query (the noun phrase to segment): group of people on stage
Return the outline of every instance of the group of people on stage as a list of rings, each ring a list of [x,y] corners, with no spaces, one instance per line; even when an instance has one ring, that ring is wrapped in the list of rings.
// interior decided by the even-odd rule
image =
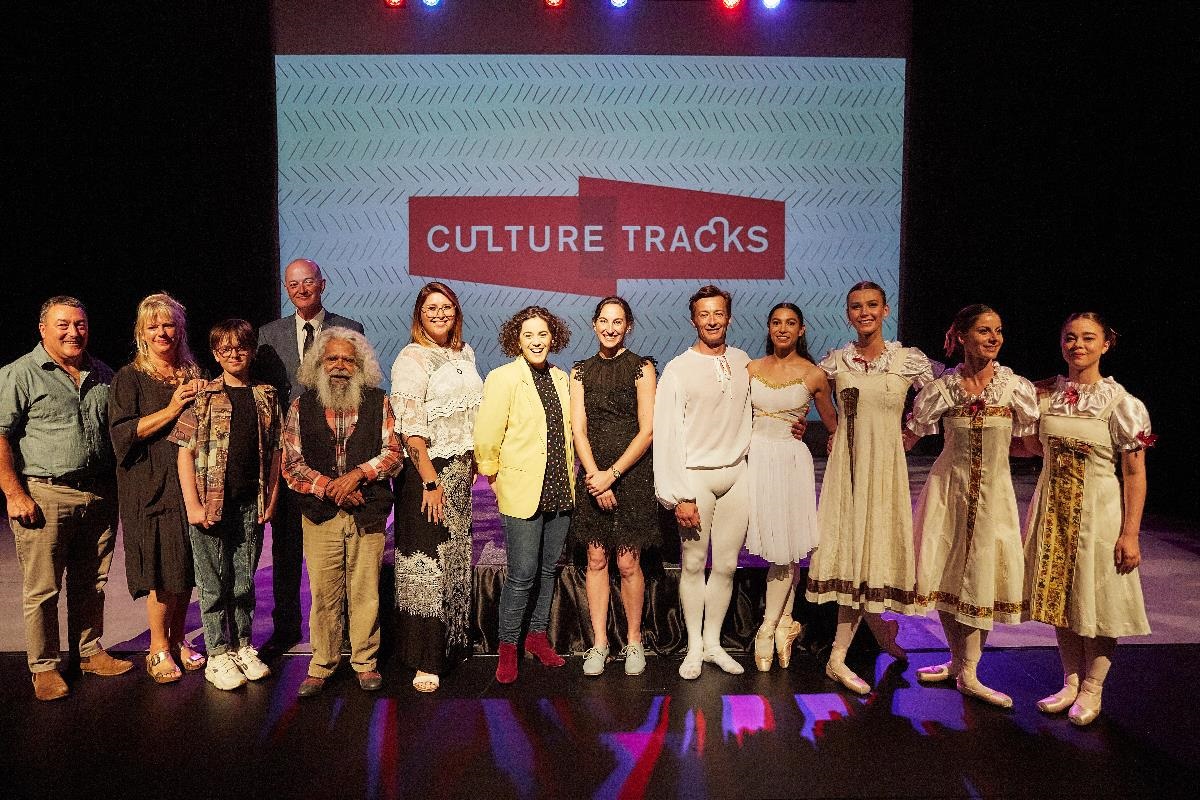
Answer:
[[[980,681],[977,669],[994,622],[1040,621],[1056,626],[1064,686],[1037,706],[1085,725],[1095,718],[1117,637],[1149,633],[1140,589],[1138,536],[1145,495],[1144,450],[1155,443],[1145,406],[1099,369],[1117,334],[1095,313],[1071,314],[1061,330],[1067,376],[1035,385],[996,362],[1004,339],[1000,316],[984,304],[961,309],[946,334],[946,354],[962,363],[944,372],[920,351],[883,338],[888,302],[881,286],[861,281],[847,292],[846,313],[855,338],[817,363],[808,352],[803,311],[787,301],[774,306],[766,321],[765,355],[756,359],[726,343],[734,298],[718,286],[702,286],[688,301],[697,341],[658,372],[654,360],[627,348],[635,313],[621,296],[603,298],[592,316],[598,352],[564,372],[549,360],[571,340],[568,324],[543,306],[527,306],[500,326],[499,345],[513,360],[481,378],[463,331],[464,311],[453,288],[435,280],[419,290],[412,309],[411,340],[392,365],[390,394],[380,388],[383,373],[361,325],[323,308],[324,277],[315,261],[300,258],[287,266],[283,282],[297,313],[256,329],[242,319],[214,325],[208,343],[221,374],[205,381],[187,344],[185,308],[164,292],[148,296],[137,306],[134,360],[116,373],[87,353],[88,313],[75,297],[53,296],[41,307],[39,345],[0,371],[0,476],[23,573],[24,618],[35,696],[50,701],[70,691],[60,671],[57,602],[65,573],[72,662],[86,673],[117,676],[133,666],[102,649],[103,599],[120,513],[130,593],[146,599],[150,641],[144,669],[159,684],[200,669],[214,686],[229,690],[271,674],[251,636],[264,524],[273,524],[274,633],[263,648],[277,653],[300,641],[300,554],[309,573],[311,659],[299,696],[320,694],[347,648],[360,687],[378,690],[379,584],[387,518],[395,512],[396,656],[414,671],[413,688],[430,693],[470,645],[472,484],[482,474],[495,492],[506,541],[507,571],[500,599],[498,682],[518,679],[518,646],[546,666],[564,665],[548,634],[557,563],[569,538],[587,549],[586,590],[592,635],[582,672],[598,676],[616,658],[631,676],[644,671],[642,550],[659,542],[658,504],[673,510],[681,539],[680,602],[688,638],[679,676],[695,680],[706,662],[735,675],[744,669],[722,646],[721,634],[741,547],[768,560],[765,615],[752,644],[756,668],[787,667],[801,627],[792,617],[801,559],[810,558],[805,597],[839,606],[827,676],[854,693],[871,689],[845,662],[857,625],[864,621],[884,651],[903,661],[896,621],[880,614],[938,611],[950,650],[949,662],[917,670],[921,682],[954,680],[961,693],[1001,707],[1013,701]],[[1023,545],[1008,460],[1010,453],[1045,459]],[[913,511],[904,452],[940,424],[946,441]],[[812,404],[829,432],[827,465],[818,501],[811,453],[801,439]],[[610,560],[616,561],[625,629],[619,654],[609,640]],[[192,587],[198,587],[206,653],[183,638]]]

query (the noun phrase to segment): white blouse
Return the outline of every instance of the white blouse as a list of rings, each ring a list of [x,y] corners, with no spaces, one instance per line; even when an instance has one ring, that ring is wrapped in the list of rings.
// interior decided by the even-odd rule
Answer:
[[[922,352],[915,348],[906,348],[898,341],[885,342],[884,350],[878,357],[869,361],[860,355],[855,343],[851,342],[840,348],[831,350],[818,365],[831,380],[839,369],[868,374],[876,374],[888,371],[896,354],[903,349],[907,350],[905,361],[899,368],[898,373],[910,381],[919,390],[941,373],[943,366],[932,361]]]
[[[656,496],[665,507],[674,508],[681,500],[694,500],[698,493],[690,484],[688,470],[720,468],[738,464],[746,455],[749,448],[752,421],[748,365],[751,358],[741,349],[729,347],[721,356],[704,355],[690,349],[668,362],[658,383],[654,412],[653,466]]]
[[[1110,377],[1106,377],[1095,383],[1089,384],[1074,383],[1059,375],[1055,380],[1047,412],[1054,415],[1094,418],[1100,416],[1120,391],[1124,394],[1111,413],[1109,420],[1110,433],[1116,449],[1130,451],[1152,446],[1156,438],[1151,432],[1151,424],[1148,412],[1143,402],[1125,391],[1123,387]]]
[[[925,386],[915,398],[912,411],[907,424],[908,429],[919,436],[927,436],[937,433],[940,418],[953,408],[969,404],[979,398],[967,391],[963,386],[959,371],[961,367],[955,367],[943,373],[938,380],[947,388],[951,401],[938,389],[937,382]],[[980,396],[987,405],[995,406],[1011,383],[1012,389],[1008,404],[1013,412],[1012,437],[1021,437],[1036,434],[1039,411],[1036,389],[1030,381],[1014,374],[1010,368],[996,364],[992,377]]]
[[[411,436],[420,436],[428,442],[429,458],[448,458],[470,452],[473,448],[473,431],[476,412],[482,398],[483,383],[476,369],[473,349],[465,343],[461,351],[440,347],[427,347],[412,342],[400,351],[391,369],[392,403],[396,418],[396,430],[404,440]]]

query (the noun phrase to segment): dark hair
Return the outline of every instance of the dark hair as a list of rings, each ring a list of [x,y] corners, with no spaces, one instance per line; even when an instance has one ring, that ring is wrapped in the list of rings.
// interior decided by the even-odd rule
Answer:
[[[570,330],[566,323],[547,309],[540,306],[528,306],[515,314],[501,325],[498,336],[500,347],[505,354],[514,357],[521,354],[519,339],[521,328],[524,322],[533,318],[539,318],[546,323],[551,335],[550,353],[558,353],[570,343]]]
[[[252,358],[257,349],[258,343],[258,336],[253,326],[248,321],[237,318],[231,318],[215,324],[210,330],[209,341],[210,350],[216,351],[223,340],[230,339],[234,345],[248,347]]]
[[[689,298],[689,317],[694,313],[694,306],[699,300],[714,297],[721,297],[725,299],[727,308],[727,312],[731,317],[732,313],[732,294],[714,285],[710,284],[701,287]]]
[[[62,305],[80,309],[87,317],[87,311],[83,303],[79,300],[71,296],[63,295],[57,295],[47,299],[42,305],[39,312],[39,323],[45,323],[47,315],[51,307],[58,305]]]
[[[1117,331],[1108,324],[1105,320],[1098,312],[1090,311],[1071,313],[1066,319],[1060,329],[1060,336],[1062,330],[1070,323],[1079,319],[1085,319],[1096,323],[1101,329],[1103,333],[1105,343],[1109,345],[1110,349],[1115,346],[1119,335]]]
[[[874,290],[880,293],[883,304],[887,306],[887,299],[885,290],[881,286],[874,282],[868,280],[864,280],[855,284],[848,290],[846,298],[847,305],[849,302],[849,295],[856,291]]]
[[[961,348],[961,343],[957,340],[957,335],[966,333],[974,324],[979,317],[989,313],[998,314],[992,307],[981,303],[975,303],[962,308],[957,312],[945,334],[944,343],[944,352],[947,357],[953,357]]]
[[[597,321],[603,308],[607,305],[614,304],[619,305],[622,309],[629,327],[633,326],[635,321],[633,313],[628,303],[624,298],[615,295],[606,297],[597,304],[591,319],[593,324]]]
[[[441,293],[450,300],[455,309],[455,318],[447,345],[451,349],[455,351],[461,351],[463,347],[462,333],[463,323],[463,316],[459,299],[450,287],[439,281],[433,281],[426,284],[419,290],[414,303],[410,333],[412,342],[425,346],[437,346],[426,333],[422,323],[422,308],[427,298],[434,293]]]
[[[786,301],[775,304],[768,314],[768,332],[771,318],[776,311],[782,309],[790,310],[797,315],[801,327],[805,327],[804,314],[797,305]],[[807,347],[807,336],[805,332],[799,337],[796,347],[796,353],[809,361],[814,361]],[[773,354],[774,348],[769,333],[767,334],[764,354],[769,355]]]

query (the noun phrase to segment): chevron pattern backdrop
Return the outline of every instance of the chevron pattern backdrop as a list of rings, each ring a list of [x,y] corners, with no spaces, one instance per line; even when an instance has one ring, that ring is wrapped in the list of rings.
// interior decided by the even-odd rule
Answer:
[[[736,297],[730,343],[760,356],[767,310],[778,301],[790,300],[805,310],[810,348],[816,358],[848,339],[843,299],[848,285],[869,278],[898,295],[905,64],[903,59],[605,56],[276,56],[279,161],[279,233],[282,263],[304,256],[320,263],[328,278],[326,306],[363,322],[386,371],[408,340],[413,298],[426,279],[408,275],[407,200],[412,195],[575,195],[579,175],[780,200],[787,209],[785,280],[723,281]],[[545,305],[570,323],[574,338],[554,363],[566,367],[596,350],[589,322],[596,299],[554,291],[556,276],[547,274],[544,292],[453,282],[465,309],[465,336],[477,352],[481,374],[507,360],[497,347],[496,330],[511,313],[529,304]],[[687,299],[702,280],[622,280],[618,286],[638,318],[629,346],[664,363],[696,339],[687,319]],[[896,336],[896,313],[885,325],[888,338]]]

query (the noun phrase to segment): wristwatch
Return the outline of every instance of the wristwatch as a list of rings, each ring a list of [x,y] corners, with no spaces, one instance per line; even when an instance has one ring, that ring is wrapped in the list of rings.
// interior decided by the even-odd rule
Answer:
[[[430,482],[426,482],[422,485],[426,491],[431,491],[435,490],[438,486],[438,480],[436,479]]]

